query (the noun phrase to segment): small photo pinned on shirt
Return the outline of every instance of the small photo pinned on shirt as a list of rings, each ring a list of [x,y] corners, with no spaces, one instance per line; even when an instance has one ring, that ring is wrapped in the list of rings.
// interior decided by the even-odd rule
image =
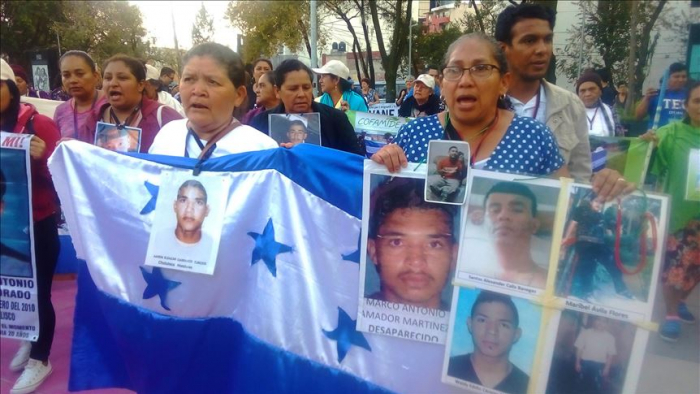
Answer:
[[[320,120],[320,113],[306,113],[302,114],[269,114],[270,136],[279,144],[291,144],[295,146],[301,143],[305,143],[317,145],[321,145]]]
[[[442,141],[434,140],[429,142],[428,153],[427,172],[425,186],[425,200],[431,202],[459,205],[465,204],[467,193],[467,185],[470,157],[470,147],[468,143],[461,141]]]
[[[97,122],[95,137],[95,145],[110,150],[118,152],[139,152],[140,148],[142,130],[139,128],[125,126],[121,128],[114,124],[102,122]]]

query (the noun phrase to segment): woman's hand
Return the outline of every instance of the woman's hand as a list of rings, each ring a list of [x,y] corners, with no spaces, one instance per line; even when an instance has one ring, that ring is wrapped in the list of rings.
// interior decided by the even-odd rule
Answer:
[[[408,162],[405,153],[402,148],[395,144],[387,144],[372,156],[371,159],[372,160],[379,164],[385,165],[390,173],[398,172],[402,168],[407,167]]]
[[[293,143],[289,142],[287,143],[280,143],[280,147],[287,148],[288,148],[288,149],[293,147],[294,145]]]
[[[340,105],[340,109],[344,112],[348,111],[349,109],[349,105],[347,101],[341,99]]]
[[[30,154],[31,158],[37,160],[41,159],[46,151],[46,143],[40,138],[35,135],[30,141]]]
[[[636,184],[626,181],[618,171],[607,168],[602,170],[601,170],[593,175],[592,184],[593,191],[596,193],[598,199],[603,202],[609,202],[620,196],[624,196],[631,193],[636,189]]]
[[[659,144],[659,139],[655,132],[652,130],[648,130],[647,132],[640,136],[639,137],[641,140],[649,142],[653,142],[655,146]]]

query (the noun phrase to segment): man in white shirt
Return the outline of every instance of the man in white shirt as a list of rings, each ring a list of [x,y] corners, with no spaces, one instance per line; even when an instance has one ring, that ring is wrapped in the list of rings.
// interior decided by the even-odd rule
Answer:
[[[603,88],[600,76],[592,72],[588,72],[581,75],[576,84],[576,92],[586,108],[586,113],[589,135],[594,136],[609,137],[622,136],[622,129],[617,118],[617,113],[609,106],[603,103],[601,99]]]
[[[602,393],[603,381],[608,379],[613,358],[616,354],[616,349],[615,338],[607,331],[608,323],[606,318],[597,316],[589,315],[589,319],[593,320],[590,328],[582,330],[579,334],[574,345],[576,349],[576,371],[579,375],[580,383],[577,388],[583,393]]]

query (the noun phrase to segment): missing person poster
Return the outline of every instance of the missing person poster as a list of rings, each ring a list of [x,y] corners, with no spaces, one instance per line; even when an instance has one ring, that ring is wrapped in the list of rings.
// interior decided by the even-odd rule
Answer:
[[[350,111],[345,111],[348,118],[354,129],[360,143],[365,145],[368,158],[387,144],[393,142],[401,126],[407,123],[409,119],[390,115],[384,115],[373,113]]]
[[[38,340],[39,328],[36,277],[31,199],[31,177],[29,148],[32,135],[1,132],[0,137],[0,313],[0,336],[32,341]]]
[[[564,192],[569,194],[555,284],[555,295],[566,299],[566,307],[583,312],[616,319],[632,321],[645,321],[651,318],[654,297],[663,260],[664,246],[669,205],[668,197],[649,193],[644,194],[637,192],[616,201],[605,203],[599,201],[589,185],[571,184]]]
[[[304,143],[317,145],[321,145],[321,136],[320,113],[306,113],[304,114],[269,114],[269,120],[270,136],[279,144],[291,144],[289,147]]]
[[[419,341],[441,344],[445,342],[450,311],[451,283],[459,248],[459,235],[461,207],[424,201],[425,174],[405,169],[397,176],[388,173],[384,167],[366,159],[365,164],[363,199],[363,220],[361,250],[361,263],[357,327],[360,331]]]
[[[231,179],[224,174],[202,173],[195,177],[188,171],[166,171],[161,174],[160,185],[153,224],[148,246],[146,265],[204,274],[212,275],[214,272],[223,225],[223,221]]]
[[[140,148],[142,130],[139,128],[125,126],[119,127],[117,125],[103,122],[97,122],[96,126],[95,141],[95,145],[99,146],[106,149],[119,152],[139,152]]]
[[[621,137],[611,137],[589,136],[593,172],[597,172],[605,168],[617,170],[627,180],[636,184],[643,184],[645,179],[653,145],[650,143],[639,138]]]
[[[466,218],[461,240],[462,248],[457,267],[456,282],[461,285],[482,287],[519,296],[534,296],[542,294],[548,277],[552,244],[554,238],[553,229],[561,185],[559,181],[548,179],[538,179],[517,175],[471,169],[468,181],[469,187]]]
[[[542,307],[523,299],[505,294],[482,289],[457,287],[454,292],[454,310],[450,319],[448,339],[443,366],[443,382],[477,393],[496,393],[523,394],[527,393],[534,363],[541,323]]]
[[[467,178],[470,160],[470,147],[468,143],[461,141],[439,141],[435,140],[429,142],[428,155],[428,168],[426,181],[425,196],[425,201],[459,205],[463,205],[466,200]]]

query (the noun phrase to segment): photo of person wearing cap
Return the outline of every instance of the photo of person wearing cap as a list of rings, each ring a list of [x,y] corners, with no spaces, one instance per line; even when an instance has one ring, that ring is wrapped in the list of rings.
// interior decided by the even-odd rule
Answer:
[[[431,76],[427,74],[421,74],[415,81],[413,89],[413,95],[405,99],[401,105],[398,112],[400,117],[411,117],[415,118],[420,117],[434,115],[439,112],[440,100],[434,93],[435,85],[435,79]]]
[[[320,97],[316,98],[315,101],[344,111],[349,110],[364,112],[368,112],[368,105],[364,98],[359,94],[352,90],[352,83],[348,81],[350,72],[347,66],[338,60],[331,60],[322,67],[313,69],[314,72],[319,75],[320,88],[323,93]]]

